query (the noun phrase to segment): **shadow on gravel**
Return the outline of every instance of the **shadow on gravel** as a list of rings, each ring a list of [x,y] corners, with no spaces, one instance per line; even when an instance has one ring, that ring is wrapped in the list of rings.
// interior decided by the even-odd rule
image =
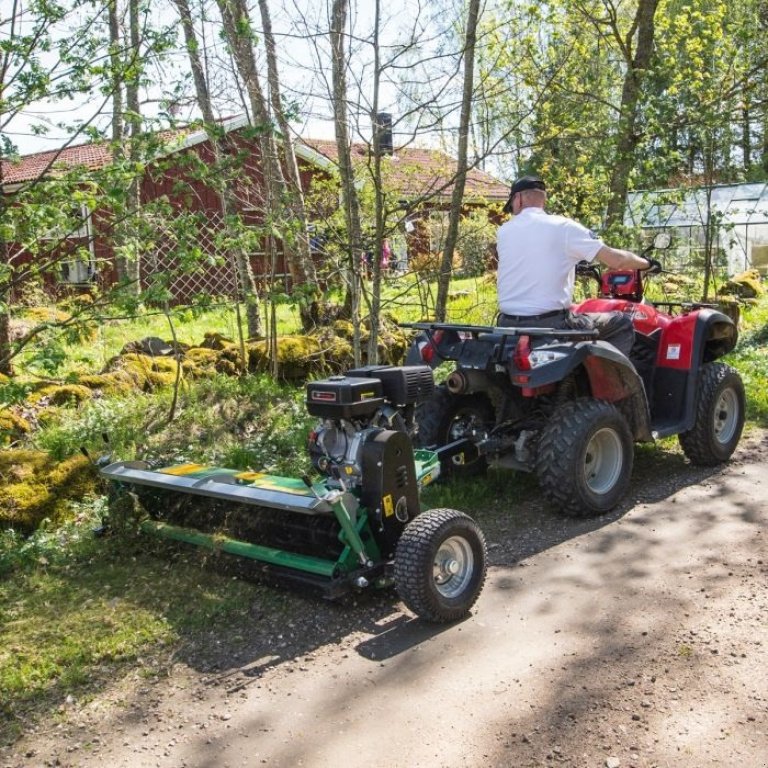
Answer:
[[[722,473],[723,467],[697,467],[689,464],[680,451],[658,446],[640,446],[636,448],[632,480],[627,497],[621,505],[607,514],[591,518],[570,518],[559,515],[541,496],[533,478],[509,471],[493,473],[490,477],[493,484],[493,498],[486,507],[471,511],[484,531],[489,544],[490,562],[494,565],[511,565],[566,541],[614,523],[639,505],[658,503],[673,496],[684,488],[712,481]],[[483,493],[482,486],[477,487],[478,496]]]

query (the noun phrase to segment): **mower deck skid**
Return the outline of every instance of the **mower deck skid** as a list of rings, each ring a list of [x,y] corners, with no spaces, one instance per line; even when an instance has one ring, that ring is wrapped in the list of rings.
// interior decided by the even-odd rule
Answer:
[[[387,557],[374,530],[375,523],[354,493],[325,478],[311,484],[302,479],[188,463],[155,468],[143,461],[114,462],[102,469],[101,474],[120,488],[134,491],[149,515],[140,525],[142,532],[260,563],[263,575],[319,587],[326,596],[337,597],[353,586],[384,578]],[[436,452],[417,449],[414,453],[415,480],[419,488],[430,483],[439,475],[440,465]]]

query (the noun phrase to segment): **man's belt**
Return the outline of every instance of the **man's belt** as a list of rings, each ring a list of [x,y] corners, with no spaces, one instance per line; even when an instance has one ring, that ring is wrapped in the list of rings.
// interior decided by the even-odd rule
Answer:
[[[500,313],[501,318],[515,322],[519,322],[534,321],[557,317],[558,316],[566,316],[569,311],[565,309],[559,309],[535,315],[529,315],[525,316],[521,315],[512,315],[504,313]]]

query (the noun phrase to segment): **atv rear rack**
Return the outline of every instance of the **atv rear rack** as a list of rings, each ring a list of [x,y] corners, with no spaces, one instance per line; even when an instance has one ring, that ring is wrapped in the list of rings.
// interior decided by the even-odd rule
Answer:
[[[484,335],[488,334],[506,336],[529,336],[549,338],[576,338],[585,340],[598,338],[598,331],[593,329],[586,330],[572,329],[554,329],[534,327],[510,327],[467,325],[447,323],[415,322],[417,323],[400,323],[399,327],[425,331],[453,331],[459,333],[468,333],[475,337],[480,338]]]

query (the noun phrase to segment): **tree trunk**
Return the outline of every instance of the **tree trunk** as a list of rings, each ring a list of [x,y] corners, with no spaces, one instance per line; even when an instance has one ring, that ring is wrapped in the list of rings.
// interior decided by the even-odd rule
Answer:
[[[446,318],[448,292],[450,283],[454,253],[458,238],[459,224],[462,212],[462,203],[467,173],[467,154],[472,108],[472,100],[474,85],[474,64],[477,26],[480,9],[480,0],[470,0],[468,11],[463,57],[464,61],[464,77],[459,132],[457,170],[452,195],[448,229],[438,277],[438,289],[435,312],[437,322],[444,322]]]
[[[12,362],[12,353],[10,331],[10,282],[3,277],[6,273],[11,274],[9,261],[8,246],[0,230],[0,374],[11,376],[14,372]],[[0,219],[3,218],[5,204],[4,195],[0,195]],[[0,143],[0,186],[3,182],[2,169],[2,146]]]
[[[275,44],[268,4],[268,0],[259,0],[259,5],[267,58],[269,91],[273,111],[283,137],[281,145],[286,181],[290,191],[290,208],[294,219],[298,224],[298,231],[295,237],[295,267],[297,279],[302,283],[316,284],[316,271],[310,252],[306,209],[297,160],[291,139],[291,130],[283,108]]]
[[[189,7],[188,0],[174,0],[180,16],[184,33],[187,52],[190,61],[197,98],[203,117],[207,134],[213,150],[216,166],[222,168],[225,151],[222,137],[216,123],[205,73],[199,54],[199,46],[196,36]],[[263,336],[262,324],[259,308],[257,291],[249,256],[242,248],[234,247],[229,254],[229,258],[234,263],[238,280],[238,291],[242,293],[246,306],[246,316],[249,337]],[[220,197],[223,215],[228,229],[230,218],[237,211],[237,199],[230,180],[227,176],[218,178],[217,190]],[[229,242],[236,241],[236,237],[231,237]]]
[[[369,317],[368,364],[378,364],[378,345],[381,305],[382,261],[384,233],[384,198],[381,174],[381,125],[378,113],[379,101],[380,75],[381,71],[379,38],[380,30],[380,0],[375,0],[373,43],[374,50],[373,87],[373,100],[371,112],[371,120],[373,127],[373,181],[375,193],[374,213],[375,227],[374,241],[372,247],[372,280]]]
[[[352,324],[354,329],[353,345],[355,365],[361,365],[360,320],[361,279],[360,274],[362,263],[360,208],[354,176],[351,155],[348,124],[346,71],[347,59],[345,40],[348,6],[348,0],[333,0],[330,35],[332,54],[332,76],[334,123],[341,185],[341,192],[347,229],[347,243],[350,280],[348,286]]]
[[[111,125],[113,157],[116,163],[120,163],[124,157],[123,147],[124,131],[123,84],[123,60],[120,52],[122,47],[122,38],[120,30],[118,0],[109,0],[108,9],[110,45],[109,52],[112,95],[112,118]],[[118,225],[115,231],[114,241],[115,251],[115,266],[117,278],[120,283],[128,282],[128,271],[123,245],[123,227]],[[122,211],[119,218],[123,218]]]
[[[655,30],[654,21],[659,0],[639,0],[637,10],[632,28],[626,40],[622,40],[618,32],[618,28],[614,25],[614,32],[625,55],[627,70],[624,78],[616,146],[616,153],[610,181],[610,196],[606,216],[606,228],[622,225],[626,204],[630,173],[634,165],[636,151],[639,141],[637,133],[638,108],[642,86],[642,79],[650,64],[653,51]],[[632,55],[632,46],[636,35],[637,43],[636,52]]]
[[[137,220],[141,206],[141,173],[138,169],[141,164],[140,152],[138,144],[142,128],[139,97],[139,79],[141,75],[139,0],[129,0],[129,32],[130,70],[134,73],[126,81],[126,104],[128,112],[127,121],[130,133],[129,154],[131,161],[131,179],[127,190],[126,221],[133,233],[124,232],[126,243],[132,244],[130,257],[126,261],[126,275],[130,292],[137,297],[141,291],[141,245],[135,233]]]

